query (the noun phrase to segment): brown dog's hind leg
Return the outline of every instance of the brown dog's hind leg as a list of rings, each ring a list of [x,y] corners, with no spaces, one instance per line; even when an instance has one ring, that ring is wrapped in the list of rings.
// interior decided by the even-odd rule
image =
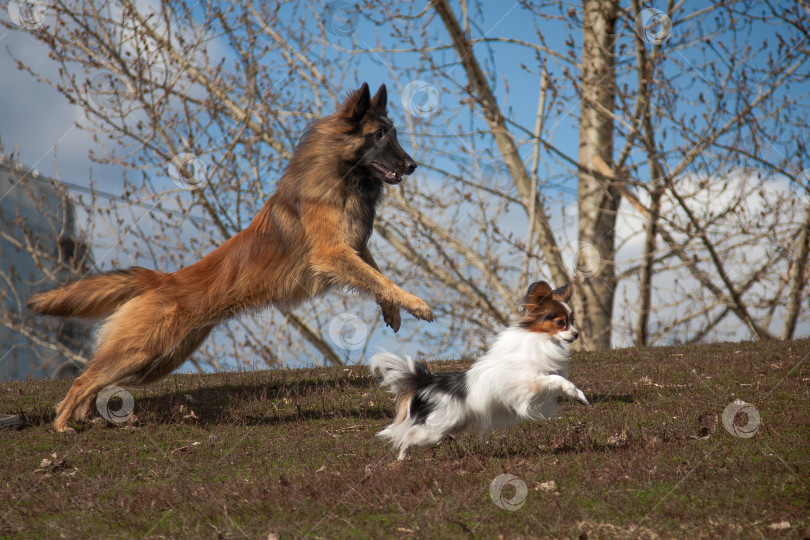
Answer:
[[[83,374],[77,378],[63,401],[58,405],[54,427],[59,433],[72,431],[68,424],[72,418],[83,419],[93,410],[97,394],[107,386],[129,382],[139,373],[149,369],[150,365],[172,346],[172,335],[182,335],[171,305],[155,295],[144,295],[131,300],[119,308],[100,328],[96,354]]]
[[[95,409],[96,401],[98,394],[90,396],[82,402],[76,410],[73,415],[73,420],[80,422],[87,422]]]
[[[121,353],[111,351],[124,351],[124,344],[106,341],[91,362],[86,372],[76,379],[67,396],[58,406],[54,427],[58,432],[69,432],[73,430],[67,425],[71,418],[78,420],[86,420],[95,408],[98,394],[106,387],[114,385],[139,385],[157,381],[165,377],[182,364],[210,333],[211,327],[203,327],[191,331],[176,344],[168,355],[161,350],[131,350]],[[160,342],[156,339],[144,339],[141,343],[152,345]],[[110,331],[109,336],[115,335]]]
[[[68,423],[72,418],[85,419],[96,405],[97,395],[106,387],[114,385],[141,385],[161,379],[178,367],[199,345],[211,330],[211,326],[195,327],[178,308],[176,304],[156,293],[151,293],[134,298],[118,309],[104,324],[100,330],[97,352],[84,374],[77,378],[64,400],[58,405],[54,428],[60,432],[70,431]]]
[[[127,355],[121,356],[113,356],[102,353],[93,358],[87,371],[76,379],[64,400],[57,407],[57,415],[54,421],[54,428],[59,432],[69,432],[73,430],[67,424],[72,419],[85,420],[95,406],[96,398],[101,390],[108,386],[114,385],[126,379],[129,374],[141,367],[148,356],[143,353],[131,352]]]
[[[75,410],[78,405],[76,398],[86,384],[87,378],[84,374],[77,378],[74,382],[65,398],[56,406],[56,417],[53,424],[57,432],[65,433],[66,432],[74,432],[73,428],[68,426],[68,422],[73,416]]]

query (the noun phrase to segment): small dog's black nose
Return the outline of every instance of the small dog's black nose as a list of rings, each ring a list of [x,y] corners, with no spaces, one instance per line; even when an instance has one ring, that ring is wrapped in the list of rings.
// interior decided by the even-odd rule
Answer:
[[[579,332],[577,331],[576,330],[573,334],[573,338],[574,340],[578,339],[579,335]]]
[[[412,160],[408,160],[410,161],[406,161],[405,165],[406,167],[405,172],[406,170],[405,174],[409,175],[413,173],[417,166],[416,162]]]

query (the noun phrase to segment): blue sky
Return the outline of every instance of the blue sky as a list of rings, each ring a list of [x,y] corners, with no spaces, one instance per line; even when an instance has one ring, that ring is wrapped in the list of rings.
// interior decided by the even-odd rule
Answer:
[[[6,53],[0,56],[0,71],[3,75],[0,85],[0,134],[7,153],[16,145],[22,162],[48,176],[55,175],[54,158],[58,160],[59,174],[66,181],[87,187],[90,169],[101,184],[113,191],[120,185],[121,169],[92,163],[88,158],[88,152],[93,146],[91,135],[73,126],[82,118],[82,110],[70,104],[54,89],[33,79],[29,74],[16,69],[14,60]],[[510,87],[509,105],[532,116],[536,107],[538,79],[527,75],[517,68],[520,62],[532,62],[531,56],[515,45],[496,45],[495,49],[501,49],[497,62],[497,71],[508,79]],[[517,4],[484,3],[485,15],[480,24],[482,34],[506,36],[532,41],[534,32],[529,18],[522,16]],[[400,116],[401,102],[391,79],[390,69],[381,55],[366,55],[360,59],[337,85],[346,90],[356,87],[360,82],[368,81],[373,87],[386,81],[393,91],[391,97],[392,116]],[[0,44],[26,65],[51,77],[55,76],[57,65],[47,57],[47,50],[24,32],[0,29]],[[385,43],[387,29],[361,19],[353,36],[368,35],[367,46],[374,46],[378,37]],[[414,65],[415,54],[398,54],[392,67],[404,73]],[[564,34],[557,24],[543,30],[550,42],[563,41]],[[459,96],[442,92],[440,96],[442,108],[456,108]],[[339,46],[351,46],[351,38],[330,34],[330,38]],[[460,84],[466,82],[461,66],[455,68]],[[340,56],[340,52],[328,47],[325,53],[331,57]],[[444,55],[448,61],[454,61],[455,53],[449,50]],[[496,93],[503,87],[503,78],[495,81]],[[8,15],[4,10],[0,16],[8,21]],[[363,46],[367,40],[359,39],[358,44]],[[361,77],[353,76],[356,72],[362,73]],[[575,108],[571,115],[578,115]],[[484,58],[484,66],[490,63]]]
[[[0,70],[3,74],[0,86],[0,135],[7,152],[18,145],[20,160],[50,177],[56,173],[54,158],[58,159],[59,172],[64,180],[80,185],[88,186],[91,168],[101,187],[113,192],[120,186],[121,169],[91,163],[87,155],[93,145],[90,134],[73,127],[82,116],[81,110],[67,103],[58,92],[17,69],[9,55],[3,53],[0,57]],[[538,62],[534,52],[514,44],[496,43],[491,45],[492,54],[481,44],[475,49],[485,70],[497,74],[491,81],[497,97],[506,114],[530,127],[536,111],[539,79],[536,74]],[[418,54],[408,53],[389,56],[370,54],[352,58],[337,86],[347,90],[366,80],[373,86],[386,81],[391,91],[392,117],[400,116],[401,103],[392,80],[392,68],[404,82],[418,75]],[[500,37],[537,43],[535,20],[514,2],[482,2],[479,15],[477,3],[470,3],[470,11],[474,16],[473,36],[478,37]],[[47,58],[47,51],[26,33],[1,29],[0,44],[34,70],[53,76],[57,66]],[[375,46],[379,39],[382,44],[398,44],[390,35],[390,26],[377,26],[360,17],[355,30],[348,36],[329,35],[330,40],[340,47],[350,47],[353,38],[361,48]],[[577,142],[578,102],[572,100],[562,104],[566,113],[553,124],[546,126],[546,134],[561,148],[574,148]],[[539,29],[550,48],[564,52],[563,43],[571,37],[577,47],[580,33],[564,22],[539,20]],[[702,65],[709,60],[724,59],[722,48],[718,47],[704,56],[702,51],[679,50],[669,53],[672,60],[666,64],[669,74],[674,75],[685,65]],[[439,100],[443,112],[455,110],[463,96],[457,89],[447,87],[447,81],[427,81],[440,87]],[[679,22],[704,4],[699,2],[686,2],[674,19],[673,35],[696,25],[696,21]],[[456,84],[465,85],[466,77],[453,50],[434,53],[436,63],[457,64],[448,71],[457,74]],[[767,49],[773,53],[777,42],[774,28],[757,24],[754,37],[774,33]],[[743,62],[756,68],[764,68],[771,59],[763,52]],[[435,17],[428,30],[444,43],[448,42],[446,34]],[[547,66],[553,77],[561,75],[560,63],[547,56]],[[807,93],[807,81],[802,87],[784,88],[782,95]],[[297,8],[297,15],[318,9],[322,16],[329,11],[316,6]],[[698,95],[702,88],[697,84],[682,88],[683,92]],[[343,53],[327,46],[326,56],[338,59]],[[574,196],[574,185],[565,181],[568,197]],[[633,61],[632,55],[620,55],[619,61]],[[8,21],[8,15],[4,10],[0,16]],[[221,51],[228,51],[227,44],[222,43]],[[719,33],[717,41],[729,37]],[[528,73],[521,65],[528,66],[533,73]],[[546,10],[557,15],[557,8]],[[288,15],[282,10],[281,19]],[[621,19],[620,26],[629,22]]]

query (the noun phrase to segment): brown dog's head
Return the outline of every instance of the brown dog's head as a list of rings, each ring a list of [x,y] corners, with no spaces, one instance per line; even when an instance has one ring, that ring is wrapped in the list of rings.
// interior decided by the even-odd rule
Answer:
[[[360,89],[351,93],[341,107],[337,114],[346,122],[349,130],[345,142],[346,146],[341,155],[342,159],[360,172],[390,184],[399,184],[403,176],[411,174],[417,165],[408,153],[403,150],[398,141],[396,131],[391,121],[387,116],[387,91],[385,85],[381,85],[376,94],[371,98],[368,85],[364,82]]]

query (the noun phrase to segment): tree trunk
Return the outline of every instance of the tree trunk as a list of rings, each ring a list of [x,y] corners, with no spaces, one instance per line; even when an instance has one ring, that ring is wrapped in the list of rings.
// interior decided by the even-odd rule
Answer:
[[[785,321],[781,335],[781,339],[791,339],[794,333],[801,308],[802,293],[806,282],[804,276],[808,259],[808,253],[810,245],[810,204],[808,204],[806,211],[806,216],[805,221],[799,234],[797,251],[789,271],[790,290],[788,300],[788,304]]]
[[[614,52],[615,44],[615,27],[618,11],[617,1],[584,0],[584,22],[579,149],[578,159],[580,167],[578,190],[578,233],[579,243],[577,247],[574,307],[583,337],[581,347],[588,349],[608,349],[611,345],[612,311],[616,283],[614,263],[614,241],[616,217],[620,199],[618,190],[594,172],[594,159],[598,158],[612,167],[614,121],[601,111],[613,111],[615,92]]]
[[[659,56],[659,43],[654,44],[652,57],[648,57],[646,46],[640,35],[635,38],[639,88],[638,109],[640,117],[641,140],[647,152],[650,175],[650,210],[647,220],[641,266],[639,270],[639,293],[637,325],[634,332],[634,343],[638,346],[648,345],[649,336],[648,329],[649,317],[652,307],[652,284],[657,247],[658,225],[661,208],[661,203],[666,183],[664,177],[665,172],[656,149],[655,134],[651,117],[650,105],[652,97],[650,88],[654,70],[651,59]],[[638,20],[641,13],[641,0],[633,0],[632,4],[634,19]],[[673,11],[673,0],[668,0],[667,13]]]

